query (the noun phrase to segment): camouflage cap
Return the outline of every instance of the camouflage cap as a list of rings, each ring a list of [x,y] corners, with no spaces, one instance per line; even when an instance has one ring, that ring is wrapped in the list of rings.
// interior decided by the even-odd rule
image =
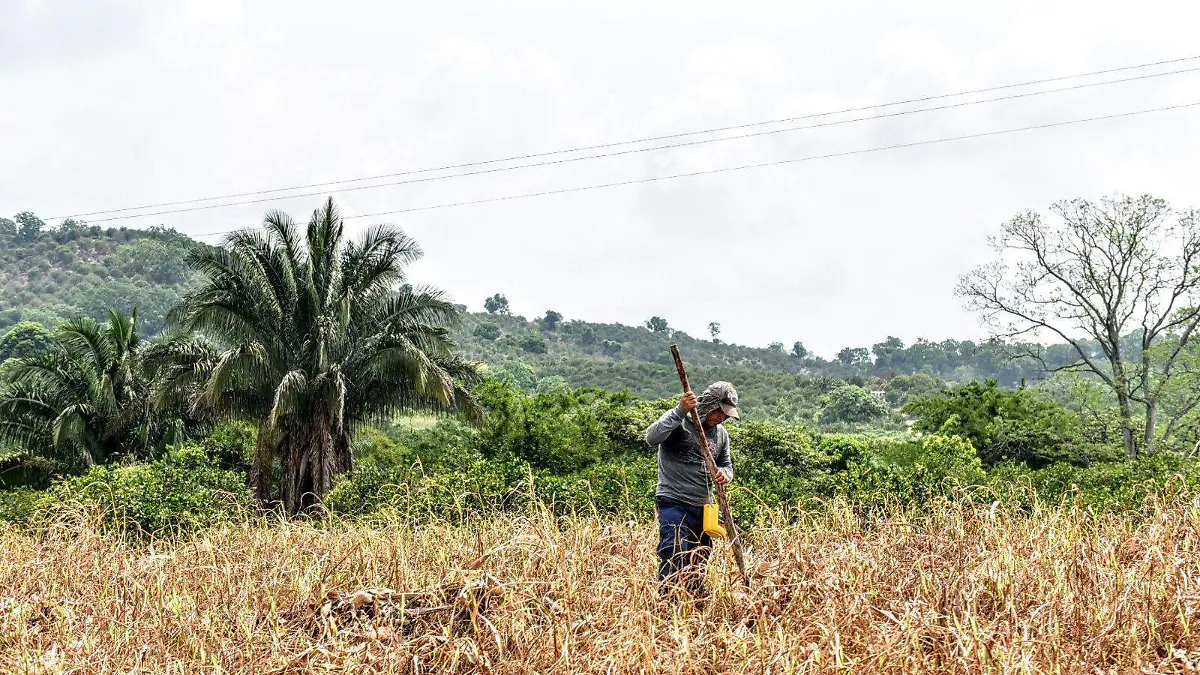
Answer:
[[[709,385],[698,399],[697,411],[702,419],[719,407],[729,418],[740,419],[738,408],[738,395],[732,384],[724,381],[718,381]]]

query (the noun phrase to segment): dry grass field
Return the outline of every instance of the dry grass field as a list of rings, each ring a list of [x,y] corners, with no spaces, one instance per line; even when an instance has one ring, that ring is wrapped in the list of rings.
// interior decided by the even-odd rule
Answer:
[[[740,591],[726,549],[719,544],[707,603],[662,604],[656,599],[652,526],[588,517],[557,519],[542,513],[447,526],[257,523],[213,529],[180,541],[127,545],[83,522],[67,520],[32,531],[0,528],[0,672],[91,673],[725,673],[1109,673],[1196,672],[1200,665],[1200,497],[1149,505],[1134,517],[1099,516],[1067,508],[1024,512],[995,507],[933,506],[926,515],[863,520],[844,508],[753,533],[753,587]]]

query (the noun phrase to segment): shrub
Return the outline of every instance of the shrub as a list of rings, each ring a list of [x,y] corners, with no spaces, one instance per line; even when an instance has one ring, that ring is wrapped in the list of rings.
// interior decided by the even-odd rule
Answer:
[[[560,391],[525,395],[507,383],[489,382],[477,388],[477,397],[486,410],[486,420],[480,441],[485,453],[491,456],[511,455],[552,473],[564,474],[579,470],[600,459],[608,448],[608,438],[598,412],[606,405],[606,394],[594,390]]]
[[[476,325],[472,333],[474,336],[488,341],[494,341],[500,337],[501,333],[501,329],[497,324],[490,322],[484,322]]]
[[[935,496],[948,496],[961,487],[984,485],[986,476],[974,447],[964,439],[952,436],[930,435],[918,440],[884,440],[866,444],[869,449],[856,448],[857,452],[849,453],[846,469],[836,475],[840,491],[854,502],[872,508],[891,503],[920,504]]]
[[[219,468],[244,474],[249,472],[257,439],[257,431],[254,425],[244,422],[227,422],[216,425],[206,436],[196,441]]]
[[[654,495],[657,478],[657,465],[654,455],[642,454],[617,457],[594,464],[584,470],[564,476],[547,475],[538,477],[535,483],[536,493],[539,498],[552,504],[559,513],[594,511],[620,514],[624,516],[647,519],[654,516]]]
[[[1007,462],[1018,462],[1037,468],[1064,461],[1080,464],[1090,463],[1090,455],[1078,439],[1068,413],[1056,404],[1027,389],[1009,391],[1001,390],[993,379],[983,383],[973,382],[960,386],[943,395],[917,400],[906,407],[905,412],[916,416],[913,428],[933,433],[957,435],[967,439],[977,450],[985,467]]]
[[[428,469],[419,463],[406,466],[385,467],[371,463],[357,468],[341,477],[325,500],[325,506],[335,513],[364,516],[380,511],[401,512],[418,521],[432,517],[446,519],[463,519],[474,514],[517,508],[525,503],[525,488],[530,471],[528,465],[512,457],[486,457],[474,452],[456,466],[444,466]]]
[[[839,387],[820,398],[819,420],[823,423],[860,423],[886,416],[888,412],[887,406],[861,387],[848,384]]]
[[[37,510],[39,502],[44,498],[43,492],[27,488],[16,488],[18,489],[0,490],[0,521],[6,521],[21,524],[27,523]]]
[[[522,350],[534,354],[545,354],[548,348],[545,340],[540,335],[530,334],[521,338],[518,344]]]
[[[95,508],[103,518],[105,525],[117,531],[142,536],[168,536],[195,530],[232,518],[247,506],[243,477],[236,473],[219,468],[199,444],[188,443],[171,450],[160,459],[150,464],[110,465],[95,466],[82,475],[58,484],[46,493],[37,507],[49,513],[77,504]]]
[[[1111,462],[1082,468],[1068,463],[1058,463],[1036,471],[1023,465],[1012,463],[999,466],[990,473],[989,482],[1000,496],[1029,505],[1034,498],[1054,504],[1064,500],[1077,500],[1084,505],[1100,511],[1111,512],[1138,509],[1149,496],[1162,493],[1171,482],[1194,490],[1200,486],[1200,460],[1169,453],[1163,453],[1130,461]]]

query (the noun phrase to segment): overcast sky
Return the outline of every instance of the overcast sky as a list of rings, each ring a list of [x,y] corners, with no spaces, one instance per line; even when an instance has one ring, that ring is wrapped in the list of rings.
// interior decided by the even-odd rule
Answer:
[[[482,2],[460,3],[0,0],[0,215],[30,209],[44,217],[351,178],[774,119],[1200,54],[1198,2],[909,2]],[[958,276],[991,256],[984,238],[1011,215],[1065,198],[1151,192],[1179,206],[1200,206],[1200,107],[1084,125],[591,191],[347,221],[353,231],[376,221],[392,221],[416,237],[427,253],[413,274],[475,309],[493,292],[506,293],[515,312],[531,317],[553,308],[569,318],[636,324],[655,314],[695,336],[716,320],[729,341],[753,345],[800,340],[821,355],[885,338],[979,337],[982,329],[952,292]],[[348,216],[847,151],[1200,101],[1200,72],[757,138],[457,179],[332,193]],[[139,228],[161,223],[194,234],[256,225],[272,206],[304,219],[321,198],[306,198],[105,223]],[[1157,71],[1200,67],[1194,60]]]

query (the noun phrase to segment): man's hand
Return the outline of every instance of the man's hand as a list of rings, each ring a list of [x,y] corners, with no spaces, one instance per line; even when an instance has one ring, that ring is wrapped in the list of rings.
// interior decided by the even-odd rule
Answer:
[[[690,391],[683,395],[680,401],[680,405],[686,415],[688,414],[697,408],[698,403],[696,395]]]
[[[727,474],[728,469],[721,467],[717,467],[717,472],[713,479],[714,484],[719,486],[728,484],[732,481],[728,473]]]

